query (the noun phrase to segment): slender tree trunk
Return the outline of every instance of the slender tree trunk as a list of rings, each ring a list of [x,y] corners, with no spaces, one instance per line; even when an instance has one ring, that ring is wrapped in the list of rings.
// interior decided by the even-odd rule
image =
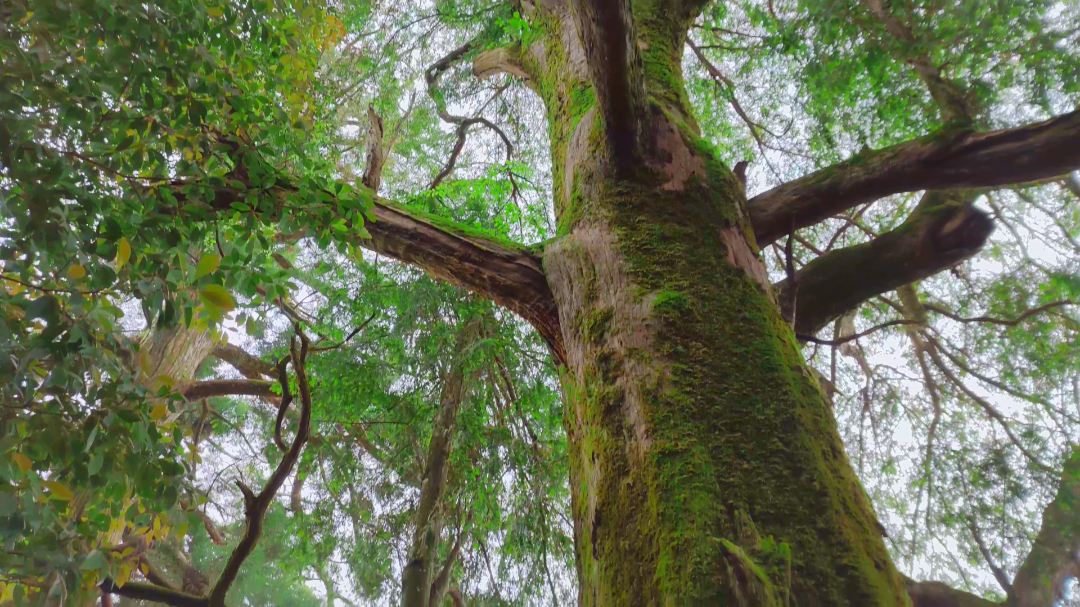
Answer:
[[[581,605],[692,604],[749,605],[908,605],[908,597],[885,549],[872,509],[847,459],[827,400],[802,358],[790,327],[783,321],[757,254],[742,185],[699,136],[682,83],[681,58],[685,30],[661,3],[634,2],[639,60],[628,69],[642,69],[648,107],[639,121],[611,118],[614,112],[637,110],[611,91],[593,91],[604,70],[593,70],[597,45],[580,44],[573,21],[594,19],[602,38],[611,28],[592,12],[535,11],[530,17],[546,36],[512,58],[547,104],[552,141],[557,217],[561,236],[543,254],[544,266],[557,306],[566,358],[561,377],[566,399],[566,428],[570,445],[572,504]],[[621,149],[611,131],[636,129],[641,133],[639,150]],[[598,44],[633,53],[607,37]]]
[[[466,351],[475,343],[482,321],[470,321],[458,331],[453,359],[449,371],[443,376],[440,400],[440,409],[434,422],[415,517],[412,541],[406,566],[402,574],[402,607],[419,607],[438,606],[432,599],[437,598],[440,604],[446,589],[435,589],[437,547],[441,538],[443,497],[446,491],[449,471],[449,460],[458,412],[468,390]]]

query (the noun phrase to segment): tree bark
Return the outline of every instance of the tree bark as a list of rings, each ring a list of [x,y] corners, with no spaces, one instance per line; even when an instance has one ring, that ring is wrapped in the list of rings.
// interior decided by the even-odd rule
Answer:
[[[1080,577],[1080,448],[1074,447],[1071,456],[1066,460],[1057,495],[1044,511],[1041,528],[1033,543],[1031,551],[1014,578],[1012,585],[1014,602],[1019,607],[1033,607],[1052,604],[1056,599],[1062,598],[1062,585],[1069,577]]]
[[[871,507],[846,458],[829,406],[801,357],[790,327],[783,322],[757,254],[741,183],[700,138],[682,83],[681,58],[689,18],[678,21],[679,7],[639,1],[632,6],[649,105],[643,117],[641,156],[628,171],[605,112],[622,111],[591,92],[610,85],[585,66],[596,59],[581,44],[574,27],[586,28],[558,3],[543,3],[528,16],[546,35],[518,57],[548,109],[560,237],[544,249],[543,263],[558,312],[565,357],[561,378],[565,396],[580,604],[585,605],[675,604],[798,605],[901,605],[910,599],[882,543]]]

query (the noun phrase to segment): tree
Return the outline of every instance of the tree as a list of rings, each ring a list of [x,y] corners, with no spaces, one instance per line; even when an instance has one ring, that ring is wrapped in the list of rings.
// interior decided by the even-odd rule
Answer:
[[[1018,254],[1037,278],[1002,273],[987,282],[996,307],[978,319],[965,316],[972,297],[953,296],[956,311],[935,303],[950,287],[924,284],[988,248],[992,259],[1010,261],[990,235],[1002,223],[1022,250],[1028,234],[1051,229],[1076,253],[1077,219],[1059,210],[1034,229],[1008,216],[1075,193],[1080,154],[1075,6],[1038,2],[936,4],[871,0],[800,5],[749,2],[561,0],[471,6],[435,3],[431,17],[446,36],[418,35],[416,47],[441,53],[422,72],[430,102],[406,146],[419,147],[439,119],[452,127],[453,148],[424,193],[399,203],[377,196],[393,146],[375,109],[353,107],[351,92],[368,87],[406,130],[410,111],[388,101],[408,89],[407,78],[383,74],[358,44],[408,75],[409,52],[387,42],[374,5],[86,2],[57,12],[37,0],[3,5],[0,174],[4,195],[3,278],[5,449],[19,455],[5,464],[2,510],[15,551],[2,566],[13,588],[45,595],[103,582],[107,591],[183,604],[220,604],[253,545],[279,485],[299,461],[292,496],[301,502],[312,397],[307,378],[327,396],[356,363],[350,331],[308,314],[298,296],[318,289],[311,258],[285,259],[301,240],[317,244],[333,265],[379,266],[359,248],[412,265],[524,319],[544,342],[561,386],[578,602],[585,604],[991,604],[990,599],[899,575],[891,554],[926,558],[927,534],[961,529],[1013,605],[1043,605],[1076,570],[1077,416],[1061,407],[1060,388],[1076,378],[1076,318],[1065,311],[1080,290],[1073,274]],[[260,496],[244,486],[244,539],[207,597],[161,593],[160,584],[123,583],[136,567],[114,536],[128,528],[152,543],[184,519],[205,523],[179,495],[198,458],[197,401],[229,394],[255,396],[278,407],[262,430],[278,444]],[[512,158],[516,141],[460,89],[495,79],[528,88],[528,101],[507,104],[546,121],[555,237],[525,246],[492,216],[491,192],[468,194],[465,218],[439,208],[477,126],[508,154],[493,177],[471,179],[481,190],[501,182],[517,202],[523,176]],[[910,386],[881,377],[862,339],[889,330],[905,343],[925,412],[921,457],[900,500],[886,493],[892,454],[878,472],[863,471],[865,416],[877,437],[882,418],[894,424]],[[421,477],[403,594],[422,606],[447,591],[450,569],[432,586],[436,542],[456,556],[461,538],[439,538],[435,507],[447,470]],[[508,370],[494,348],[476,366],[464,365],[462,341],[454,348],[425,469],[450,458],[467,369]],[[255,313],[285,316],[300,341],[260,355],[218,343],[227,317],[259,334]],[[1002,569],[999,548],[1037,491],[1049,502],[1027,558]],[[877,507],[890,503],[913,526],[880,523],[846,452],[838,424],[851,401],[859,419],[843,426]],[[1026,328],[1011,344],[935,329],[930,314],[957,322]],[[121,335],[117,300],[126,294],[143,310],[146,336],[139,346]],[[1045,428],[1011,419],[988,390],[1034,405]],[[195,367],[213,353],[247,378],[197,381]],[[831,347],[828,375],[809,367],[798,342]],[[970,404],[991,427],[968,440],[958,403]],[[740,98],[753,74],[774,78],[748,113]],[[302,401],[291,448],[281,438],[291,392]],[[363,177],[355,179],[354,145],[339,140],[351,128],[364,132]],[[374,457],[381,451],[370,439],[344,426],[331,430]],[[468,63],[475,77],[452,93],[444,80]],[[488,397],[512,400],[513,381],[500,377]],[[909,547],[887,546],[883,533],[900,526]],[[728,168],[736,153],[758,155],[751,167]],[[549,521],[538,498],[546,570]],[[1021,96],[1028,112],[994,113]],[[761,123],[779,114],[792,137]],[[349,291],[321,303],[326,311],[354,296]],[[987,360],[1004,361],[1010,372],[994,375]],[[326,457],[321,446],[307,446],[311,462]],[[987,520],[1005,521],[987,543]],[[999,489],[1006,507],[984,503]],[[838,351],[854,365],[837,372]],[[971,292],[977,280],[954,271]],[[795,139],[803,149],[773,149]],[[747,198],[747,187],[772,186]]]

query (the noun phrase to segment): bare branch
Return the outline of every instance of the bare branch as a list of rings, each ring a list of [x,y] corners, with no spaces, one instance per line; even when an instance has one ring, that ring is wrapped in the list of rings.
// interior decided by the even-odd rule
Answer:
[[[828,346],[838,346],[846,343],[866,336],[888,327],[904,325],[922,324],[918,321],[903,319],[899,319],[880,324],[859,333],[836,339],[830,340],[825,340],[819,339],[811,335],[795,334],[798,340]]]
[[[228,590],[235,579],[244,560],[250,555],[262,532],[263,518],[277,492],[294,467],[309,436],[312,404],[305,366],[309,345],[308,339],[296,324],[295,329],[300,341],[299,349],[294,338],[290,348],[291,361],[297,380],[297,385],[301,402],[301,413],[296,435],[289,450],[282,459],[261,492],[256,496],[241,484],[241,489],[244,493],[246,508],[245,514],[246,524],[245,534],[231,555],[209,595],[209,604],[213,607],[223,607]]]
[[[932,304],[925,304],[925,308],[930,311],[943,315],[955,321],[963,323],[983,323],[994,324],[1009,327],[1015,327],[1030,318],[1056,308],[1075,304],[1072,300],[1062,300],[1053,302],[1027,310],[1019,316],[1013,319],[1004,319],[986,316],[982,316],[970,318],[961,317],[942,307]]]
[[[1006,574],[997,564],[985,542],[980,531],[975,523],[974,519],[968,518],[967,525],[976,543],[977,547],[1000,586],[1005,590],[1008,595],[1013,595],[1012,586]]]
[[[1034,181],[1063,175],[1080,167],[1080,111],[1076,111],[1045,121],[1011,129],[977,133],[966,131],[937,133],[879,150],[860,153],[851,159],[779,186],[752,198],[748,204],[759,246],[764,247],[788,233],[793,217],[797,228],[807,227],[860,204],[901,192],[963,188],[988,188]]]
[[[1034,467],[1045,472],[1050,472],[1049,468],[1019,440],[1006,417],[988,401],[970,390],[967,386],[944,362],[937,351],[936,342],[928,335],[928,340],[932,347],[926,349],[931,359],[948,380],[984,411],[990,418],[1001,426],[1010,441],[1025,457]]]

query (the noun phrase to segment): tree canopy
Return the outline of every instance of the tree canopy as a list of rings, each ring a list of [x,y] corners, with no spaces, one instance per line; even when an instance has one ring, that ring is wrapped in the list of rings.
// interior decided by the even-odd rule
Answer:
[[[82,605],[113,600],[191,605],[575,604],[579,599],[563,388],[567,355],[541,252],[567,232],[550,201],[566,193],[553,114],[603,107],[613,141],[620,105],[636,99],[633,89],[562,90],[578,107],[545,108],[552,94],[525,59],[542,35],[536,14],[558,1],[429,0],[415,3],[301,0],[1,0],[0,16],[0,604]],[[1080,571],[1080,145],[1080,4],[1075,0],[718,0],[700,4],[680,53],[693,128],[744,183],[749,220],[775,297],[835,415],[848,457],[872,502],[887,548],[914,598],[960,593],[974,605],[1045,598],[1065,606]],[[637,0],[612,3],[640,16],[663,8]],[[603,14],[603,2],[574,0],[573,15]]]

